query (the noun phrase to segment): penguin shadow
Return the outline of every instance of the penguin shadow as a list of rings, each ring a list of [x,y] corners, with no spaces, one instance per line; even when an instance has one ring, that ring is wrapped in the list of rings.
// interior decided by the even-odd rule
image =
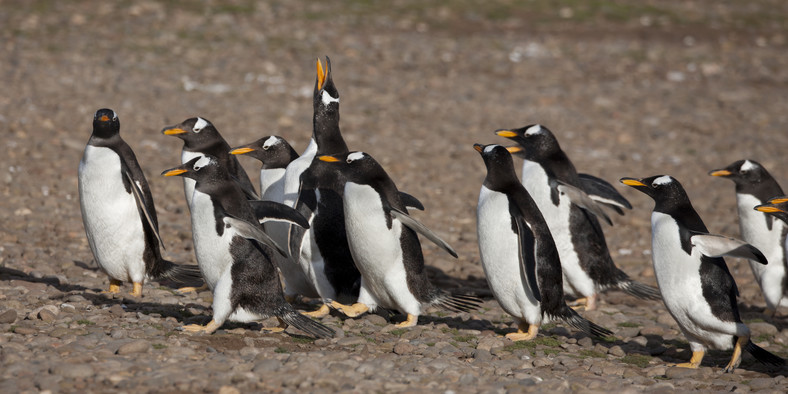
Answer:
[[[32,283],[42,283],[51,286],[64,293],[78,292],[87,290],[87,288],[83,286],[66,283],[62,283],[59,278],[52,276],[47,276],[39,278],[34,277],[29,274],[22,271],[7,267],[0,267],[0,281],[6,281],[19,280]]]
[[[758,306],[747,304],[739,304],[739,310],[742,321],[747,324],[763,322],[768,323],[776,327],[777,331],[781,331],[786,328],[788,328],[788,310],[784,307],[778,309],[776,314],[772,316],[767,316],[765,313],[765,306]]]

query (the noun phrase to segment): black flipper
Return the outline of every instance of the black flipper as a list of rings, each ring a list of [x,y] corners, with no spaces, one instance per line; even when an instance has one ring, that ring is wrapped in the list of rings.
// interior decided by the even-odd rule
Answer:
[[[407,193],[400,191],[399,194],[402,202],[406,207],[416,209],[422,211],[424,211],[425,208],[421,202],[415,197]]]
[[[743,241],[728,237],[719,235],[691,232],[690,241],[693,247],[698,249],[704,256],[713,257],[719,257],[726,256],[742,258],[752,260],[764,265],[768,263],[766,258],[759,249]]]
[[[128,171],[123,171],[124,175],[128,181],[138,207],[143,213],[145,218],[157,239],[160,246],[164,249],[166,249],[162,240],[159,233],[157,224],[154,220],[143,197],[142,192],[134,181],[131,175]]]
[[[582,317],[574,310],[568,306],[564,305],[559,312],[560,314],[556,316],[550,316],[551,318],[563,321],[572,327],[589,335],[601,338],[614,335],[611,331],[592,322]]]
[[[603,205],[614,210],[620,215],[624,215],[623,209],[632,209],[631,205],[611,184],[604,180],[588,174],[579,173],[580,187],[588,194],[590,198]]]
[[[617,288],[633,296],[643,299],[650,299],[657,300],[662,299],[661,294],[658,289],[648,285],[647,285],[628,278],[624,280],[617,283]]]
[[[261,223],[267,221],[278,221],[296,225],[306,229],[310,227],[307,219],[296,210],[285,205],[274,201],[250,200],[249,202],[255,212],[256,216]]]
[[[781,366],[779,367],[785,366],[786,360],[778,356],[773,354],[762,348],[758,346],[751,341],[748,341],[746,345],[744,346],[744,350],[751,354],[756,360],[764,364],[776,366]]]
[[[600,218],[610,225],[612,225],[612,221],[597,202],[590,197],[585,191],[570,185],[564,183],[558,180],[556,187],[557,191],[568,196],[571,202]]]
[[[433,304],[454,312],[470,312],[479,308],[483,302],[483,300],[473,295],[469,295],[448,293],[439,289],[440,293],[431,304]]]
[[[289,258],[289,253],[279,245],[272,239],[260,228],[259,224],[256,225],[243,220],[227,215],[223,220],[225,224],[234,228],[242,237],[256,241],[274,248],[284,257]]]
[[[182,284],[189,284],[203,281],[202,275],[197,265],[190,265],[176,264],[170,261],[162,259],[159,263],[155,265],[155,271],[148,273],[152,279],[157,280],[166,279]]]
[[[335,331],[332,329],[290,308],[279,316],[278,316],[282,321],[318,338],[331,338],[335,336]]]
[[[390,210],[391,215],[397,219],[403,224],[414,231],[421,234],[428,239],[446,251],[455,258],[459,256],[453,248],[425,226],[411,217],[407,214],[395,208],[391,207]]]
[[[519,245],[518,252],[521,271],[526,278],[526,282],[530,288],[533,295],[537,301],[541,302],[542,299],[536,275],[536,258],[535,254],[536,248],[529,248],[529,241],[531,246],[536,242],[532,233],[527,224],[518,212],[514,220],[517,228]],[[529,240],[524,239],[529,237]],[[531,249],[530,253],[527,252]]]

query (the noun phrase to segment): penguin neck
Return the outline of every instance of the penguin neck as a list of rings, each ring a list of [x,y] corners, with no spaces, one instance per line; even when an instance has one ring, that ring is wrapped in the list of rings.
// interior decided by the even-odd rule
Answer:
[[[107,135],[101,135],[105,133],[98,133],[94,132],[91,136],[88,143],[90,145],[98,147],[111,147],[123,143],[123,140],[118,133],[111,134]]]
[[[317,155],[334,155],[348,152],[348,148],[341,134],[339,127],[338,122],[322,122],[315,120],[314,126],[313,139],[317,145]]]
[[[186,141],[183,149],[187,151],[211,155],[216,157],[221,160],[223,160],[229,155],[230,147],[225,140],[220,137],[197,142]]]
[[[707,233],[708,230],[703,221],[687,197],[683,199],[674,199],[658,201],[655,206],[654,211],[670,215],[685,228],[692,231]]]
[[[769,175],[762,177],[761,181],[754,183],[744,183],[736,182],[736,194],[747,194],[753,196],[763,203],[764,203],[773,197],[784,195],[782,188],[779,185],[771,176]]]

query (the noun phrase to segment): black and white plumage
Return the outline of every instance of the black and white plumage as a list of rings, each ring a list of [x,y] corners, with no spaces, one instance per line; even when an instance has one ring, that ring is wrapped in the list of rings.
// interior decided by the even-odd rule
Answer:
[[[279,136],[267,136],[253,142],[232,149],[229,154],[238,155],[245,155],[259,160],[262,164],[260,172],[260,192],[263,200],[284,203],[284,188],[286,168],[295,160],[299,158],[298,154],[285,139]],[[300,266],[287,259],[276,258],[275,261],[282,275],[285,286],[285,294],[287,298],[292,299],[299,295],[308,295],[313,294],[314,290]],[[276,222],[269,222],[264,224],[264,228],[274,241],[281,245],[288,245],[288,237],[289,227],[286,223]]]
[[[112,109],[99,109],[93,118],[93,131],[85,149],[78,171],[78,181],[81,211],[90,248],[98,265],[110,278],[109,293],[118,293],[121,282],[126,281],[133,283],[132,296],[142,296],[142,284],[147,279],[170,279],[180,282],[199,280],[199,272],[195,266],[178,265],[164,259],[160,250],[162,244],[158,229],[158,220],[150,188],[131,148],[119,135],[120,124],[117,116]]]
[[[200,269],[213,294],[213,318],[206,326],[192,325],[183,327],[185,331],[212,333],[227,320],[242,322],[258,321],[274,316],[280,319],[281,327],[268,330],[281,331],[286,323],[317,337],[333,337],[334,331],[311,319],[300,314],[285,300],[277,271],[272,260],[278,255],[287,255],[286,250],[267,236],[259,222],[266,219],[283,220],[296,225],[308,226],[304,218],[292,209],[279,203],[247,200],[240,186],[214,156],[207,155],[194,158],[182,165],[163,172],[164,176],[185,176],[195,180],[191,214],[195,251]]]
[[[181,163],[185,163],[196,157],[204,155],[210,155],[216,157],[229,172],[234,180],[241,186],[248,199],[260,199],[250,179],[238,161],[237,157],[229,153],[231,148],[213,124],[205,118],[195,117],[186,120],[177,125],[166,127],[162,130],[162,134],[174,136],[184,141],[181,158]],[[193,195],[194,183],[192,179],[184,178],[184,190],[188,206],[191,210],[191,199]]]
[[[770,198],[784,195],[782,188],[777,182],[761,164],[753,160],[739,160],[724,168],[711,171],[709,175],[730,179],[735,183],[736,197],[742,239],[761,250],[769,261],[769,265],[763,265],[750,261],[750,267],[760,287],[766,303],[766,315],[773,315],[781,303],[788,306],[788,259],[786,255],[786,235],[788,235],[788,225],[780,220],[775,220],[771,215],[752,209],[756,206],[767,204]]]
[[[393,181],[375,159],[363,152],[351,152],[344,154],[318,157],[319,161],[338,168],[345,180],[342,198],[348,243],[355,263],[361,274],[361,284],[358,302],[348,307],[338,307],[350,317],[380,307],[398,310],[406,314],[408,319],[397,326],[408,327],[416,325],[419,316],[428,305],[435,305],[454,311],[469,311],[477,308],[482,301],[472,296],[451,294],[434,286],[427,277],[421,246],[417,233],[435,243],[456,258],[457,254],[448,244],[423,225],[408,215],[407,208]]]
[[[727,372],[733,371],[740,363],[742,349],[747,351],[760,361],[767,364],[782,365],[785,361],[750,342],[750,330],[741,320],[737,305],[738,289],[722,256],[726,255],[754,260],[761,264],[766,264],[767,260],[757,248],[742,241],[709,233],[704,223],[693,207],[681,184],[675,179],[665,174],[642,179],[622,178],[621,182],[642,192],[654,199],[655,205],[651,218],[652,234],[652,259],[656,277],[663,301],[689,342],[693,354],[690,362],[677,365],[683,367],[698,368],[707,349],[734,350],[731,360],[723,370]]]
[[[659,299],[659,290],[633,280],[615,265],[610,255],[598,218],[612,224],[601,206],[608,206],[622,214],[622,209],[631,209],[629,202],[608,183],[596,177],[578,174],[573,164],[561,148],[554,134],[542,125],[530,125],[517,129],[496,131],[497,135],[510,139],[518,143],[522,149],[515,153],[523,158],[522,183],[540,209],[553,235],[560,255],[564,279],[564,293],[585,298],[587,311],[595,309],[599,292],[614,288],[643,299]]]
[[[488,170],[480,192],[477,208],[477,231],[482,265],[491,291],[503,309],[515,318],[518,324],[518,332],[507,334],[507,338],[514,340],[529,340],[535,337],[541,324],[554,320],[560,320],[591,335],[602,336],[611,335],[611,332],[584,319],[566,304],[563,297],[562,272],[559,255],[549,228],[536,204],[517,178],[510,153],[501,145],[485,145],[475,144],[474,147],[481,155]]]

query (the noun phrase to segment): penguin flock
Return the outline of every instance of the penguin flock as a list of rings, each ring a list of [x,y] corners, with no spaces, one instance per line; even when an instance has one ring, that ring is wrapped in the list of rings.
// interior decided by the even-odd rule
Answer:
[[[211,321],[205,325],[184,325],[183,332],[212,334],[227,321],[252,322],[275,317],[280,325],[262,328],[268,332],[281,332],[290,325],[316,338],[334,337],[334,331],[317,320],[334,310],[350,318],[381,308],[401,312],[405,317],[398,327],[413,327],[430,306],[463,313],[477,309],[483,300],[471,294],[452,293],[429,282],[420,241],[427,240],[457,259],[454,249],[409,212],[425,208],[417,198],[399,189],[380,163],[367,153],[349,150],[339,128],[339,93],[333,80],[330,59],[316,61],[312,139],[301,155],[281,136],[268,136],[232,148],[209,120],[197,116],[163,129],[162,134],[183,140],[180,164],[162,172],[163,177],[182,176],[197,265],[176,264],[162,258],[162,241],[151,190],[130,146],[120,136],[120,121],[112,109],[98,109],[93,120],[93,130],[79,165],[78,181],[81,211],[88,242],[97,264],[109,279],[108,293],[118,293],[123,282],[132,283],[131,296],[141,297],[144,281],[166,279],[181,285],[202,281],[212,293]],[[619,181],[651,197],[655,203],[652,215],[652,257],[658,288],[637,282],[614,264],[606,243],[602,223],[613,225],[607,210],[622,215],[633,206],[609,183],[592,175],[579,173],[559,144],[555,134],[546,127],[536,124],[494,132],[517,145],[473,144],[487,169],[477,203],[477,236],[482,268],[493,296],[517,324],[517,331],[505,335],[514,342],[535,339],[541,325],[556,320],[593,337],[604,338],[614,333],[584,318],[578,311],[597,309],[601,293],[614,288],[641,299],[662,300],[690,344],[692,360],[676,366],[698,368],[707,349],[734,350],[725,372],[736,369],[744,350],[766,365],[781,366],[786,361],[754,344],[737,308],[737,287],[722,256],[747,258],[765,299],[767,315],[773,315],[788,296],[788,242],[788,198],[762,165],[752,160],[741,160],[709,174],[734,180],[743,241],[709,233],[679,182],[668,175],[639,178],[623,178]],[[237,157],[244,156],[261,161],[258,192]],[[298,311],[292,303],[302,297],[310,299],[316,310]],[[518,179],[513,157],[523,159],[522,178]],[[566,298],[577,299],[571,307]]]

